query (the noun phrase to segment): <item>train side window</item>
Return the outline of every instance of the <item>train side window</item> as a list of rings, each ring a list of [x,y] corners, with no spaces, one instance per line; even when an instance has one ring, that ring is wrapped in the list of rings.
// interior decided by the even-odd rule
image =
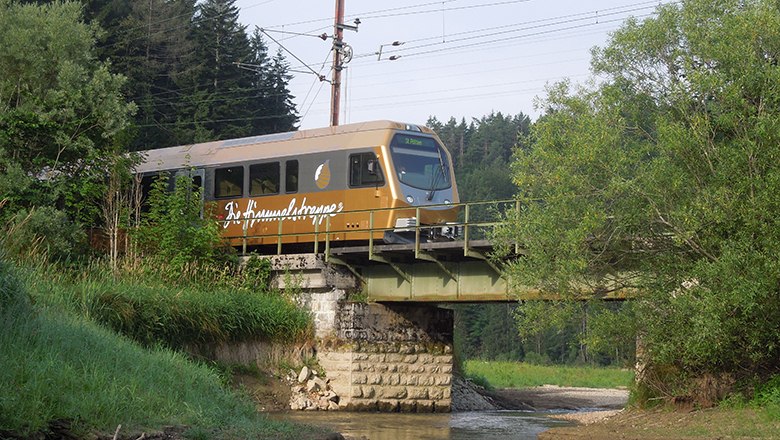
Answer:
[[[286,193],[294,193],[298,192],[298,182],[299,166],[297,160],[287,160],[285,167],[285,189]]]
[[[280,162],[257,164],[250,166],[250,196],[256,196],[274,194],[279,194],[280,178]]]
[[[240,197],[243,195],[243,181],[244,171],[243,166],[235,166],[233,167],[219,168],[215,170],[214,193],[215,198]]]
[[[384,177],[379,163],[375,154],[371,152],[350,155],[350,187],[375,186],[380,186],[384,184]]]

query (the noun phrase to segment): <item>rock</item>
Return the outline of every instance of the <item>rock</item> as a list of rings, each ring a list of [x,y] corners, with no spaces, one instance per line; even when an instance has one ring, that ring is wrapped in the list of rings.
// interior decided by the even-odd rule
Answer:
[[[324,391],[328,389],[328,386],[326,382],[320,378],[315,376],[312,380],[317,384],[318,389]]]
[[[304,366],[301,370],[298,376],[298,383],[302,383],[306,382],[309,378],[310,374],[310,369],[306,366]]]
[[[290,406],[291,410],[304,410],[307,406],[308,400],[305,396],[301,395],[295,395],[291,397]]]
[[[316,391],[319,390],[319,386],[317,382],[313,379],[312,379],[307,382],[306,388],[307,392],[311,393]]]
[[[329,406],[330,401],[324,397],[321,397],[318,401],[318,408],[321,410],[327,410]]]
[[[337,402],[338,402],[339,398],[339,397],[333,390],[329,390],[325,397],[330,401]]]
[[[328,410],[333,411],[339,410],[339,406],[336,402],[332,401],[329,401],[328,406]]]

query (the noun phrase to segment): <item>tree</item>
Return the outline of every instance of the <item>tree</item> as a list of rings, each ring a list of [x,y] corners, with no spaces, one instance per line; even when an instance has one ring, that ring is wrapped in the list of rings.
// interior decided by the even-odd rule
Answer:
[[[253,105],[253,72],[239,68],[235,63],[249,63],[253,61],[252,48],[243,25],[238,22],[239,11],[235,4],[235,0],[206,0],[199,6],[195,20],[195,39],[201,64],[194,87],[202,99],[196,99],[191,116],[198,115],[200,120],[204,120],[203,125],[215,138],[223,139],[249,136],[251,129],[251,109]],[[200,141],[214,139],[194,139]]]
[[[85,24],[81,19],[81,4],[69,2],[40,5],[23,5],[7,0],[0,0],[0,43],[4,48],[0,56],[0,199],[9,200],[3,211],[4,217],[24,208],[49,205],[67,209],[71,217],[86,222],[97,222],[99,208],[92,203],[100,194],[100,185],[94,179],[98,165],[106,157],[114,154],[123,141],[123,135],[135,106],[124,102],[121,91],[125,78],[110,73],[108,64],[97,61],[94,51],[97,26]]]
[[[187,108],[186,101],[182,98],[190,95],[192,82],[198,65],[192,36],[193,30],[192,19],[195,13],[195,0],[178,1],[152,0],[131,2],[125,15],[120,19],[115,18],[105,24],[109,28],[107,42],[102,48],[105,57],[112,60],[114,71],[121,72],[128,77],[128,95],[140,107],[135,119],[136,127],[131,148],[135,150],[157,148],[191,142],[195,135],[190,131],[175,130],[175,126]],[[115,17],[110,13],[118,8],[114,2],[109,2],[96,13],[101,17]]]
[[[693,0],[659,6],[656,16],[641,21],[629,20],[614,34],[606,48],[593,50],[593,71],[608,79],[601,84],[576,89],[566,82],[551,87],[543,104],[545,115],[532,126],[528,150],[517,149],[513,172],[523,206],[504,230],[505,238],[521,242],[528,256],[516,262],[511,271],[514,281],[571,297],[625,288],[639,293],[620,329],[632,328],[642,337],[650,363],[671,374],[655,392],[697,396],[693,378],[707,376],[726,383],[746,377],[780,373],[780,272],[776,256],[780,251],[780,207],[777,196],[780,186],[780,80],[778,57],[780,42],[780,13],[776,2],[764,0]]]

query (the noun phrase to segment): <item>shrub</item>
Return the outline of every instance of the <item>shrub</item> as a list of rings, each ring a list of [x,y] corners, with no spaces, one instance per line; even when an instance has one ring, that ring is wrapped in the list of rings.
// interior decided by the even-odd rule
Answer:
[[[201,216],[201,189],[193,189],[192,177],[185,175],[177,176],[173,191],[168,192],[168,175],[163,172],[153,184],[148,199],[150,210],[144,217],[141,224],[133,233],[134,241],[144,258],[166,263],[163,267],[169,267],[173,276],[193,262],[212,262],[218,258],[221,240],[217,223],[206,217]]]
[[[69,219],[66,213],[55,208],[46,206],[29,210],[20,210],[11,219],[6,228],[6,237],[4,241],[4,246],[9,255],[18,258],[36,258],[43,256],[49,261],[73,261],[86,253],[87,247],[86,235],[80,227]]]

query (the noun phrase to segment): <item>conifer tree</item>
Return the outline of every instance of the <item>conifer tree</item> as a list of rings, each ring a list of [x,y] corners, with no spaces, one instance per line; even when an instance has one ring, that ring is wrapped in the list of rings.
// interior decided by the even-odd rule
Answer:
[[[199,79],[196,89],[200,92],[204,92],[204,99],[198,102],[208,101],[208,106],[196,105],[191,116],[206,111],[203,127],[213,133],[214,137],[222,139],[251,135],[253,83],[253,72],[240,68],[236,63],[249,63],[253,61],[252,49],[244,27],[238,22],[239,12],[234,0],[207,0],[199,6],[195,22],[195,40],[197,44],[200,63]]]

